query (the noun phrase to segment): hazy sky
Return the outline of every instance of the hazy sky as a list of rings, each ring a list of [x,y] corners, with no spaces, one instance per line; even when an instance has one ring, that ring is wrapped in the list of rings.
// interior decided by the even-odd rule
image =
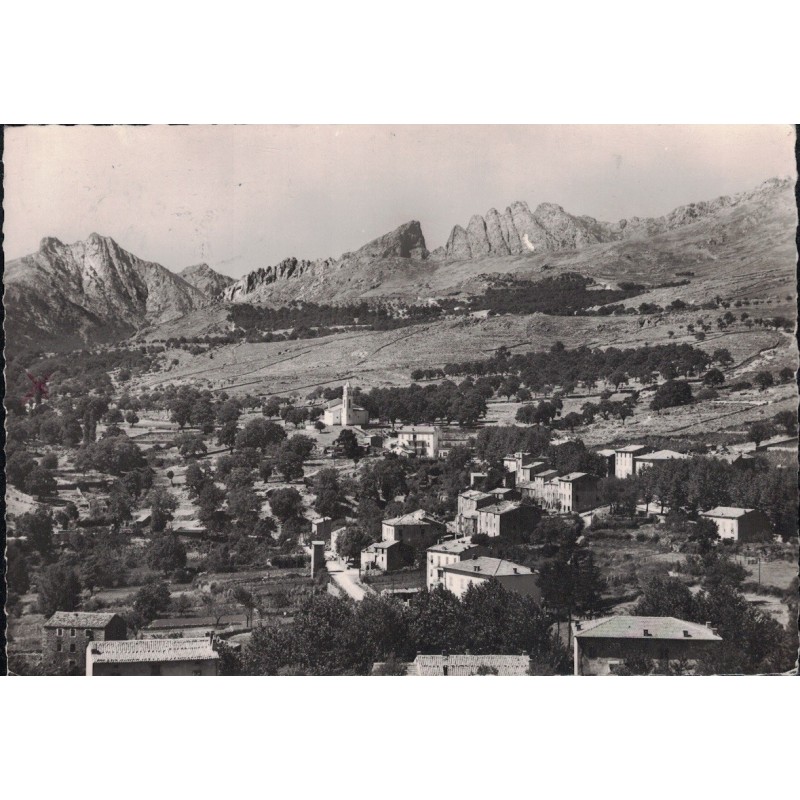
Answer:
[[[43,236],[54,236],[67,243],[86,238],[92,231],[112,237],[134,254],[176,270],[203,261],[234,277],[292,256],[309,259],[341,255],[413,218],[420,221],[430,250],[445,243],[452,227],[495,206],[500,211],[515,200],[558,203],[570,212],[612,221],[629,216],[659,216],[682,204],[746,190],[771,177],[794,175],[794,130],[787,126],[231,126],[157,127],[30,127],[5,130],[5,253],[8,260],[36,251]]]

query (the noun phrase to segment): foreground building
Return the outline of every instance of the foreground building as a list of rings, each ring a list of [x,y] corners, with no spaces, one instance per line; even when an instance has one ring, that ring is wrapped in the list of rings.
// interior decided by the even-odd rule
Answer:
[[[118,641],[100,641],[91,643],[86,650],[86,676],[209,676],[219,674],[219,654],[215,651],[212,638],[145,639]]]
[[[732,507],[717,507],[701,514],[701,516],[714,522],[720,539],[747,542],[756,542],[771,539],[774,535],[774,531],[768,518],[760,510]]]
[[[44,667],[82,675],[86,668],[86,660],[87,644],[91,642],[125,640],[127,633],[127,626],[123,618],[114,613],[90,612],[74,612],[57,611],[43,624],[42,659]]]
[[[499,582],[506,590],[532,597],[539,602],[541,594],[538,584],[538,575],[528,568],[506,560],[484,556],[474,556],[470,559],[461,561],[442,567],[441,586],[461,598],[472,584],[477,586],[492,580]]]
[[[408,668],[408,674],[416,676],[473,676],[478,675],[523,676],[529,674],[530,666],[530,658],[526,655],[498,655],[490,654],[482,655],[460,654],[425,655],[419,654]]]
[[[610,675],[619,672],[627,661],[645,659],[665,667],[672,661],[684,661],[688,669],[692,669],[698,661],[712,653],[723,639],[708,626],[671,617],[645,617],[622,615],[572,623],[574,670],[574,675]]]

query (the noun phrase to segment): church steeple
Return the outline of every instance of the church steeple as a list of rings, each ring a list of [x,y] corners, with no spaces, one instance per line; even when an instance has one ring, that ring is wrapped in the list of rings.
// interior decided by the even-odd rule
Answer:
[[[343,391],[342,406],[343,422],[350,409],[350,386],[349,381],[344,384]]]

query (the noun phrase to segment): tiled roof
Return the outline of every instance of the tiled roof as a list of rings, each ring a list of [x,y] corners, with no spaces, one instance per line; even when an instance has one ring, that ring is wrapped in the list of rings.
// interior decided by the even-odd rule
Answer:
[[[532,570],[528,568],[503,559],[481,556],[442,567],[444,570],[468,574],[478,574],[491,577],[508,576],[517,574],[528,575],[532,574]]]
[[[459,496],[466,499],[473,499],[477,500],[492,497],[488,493],[473,489],[470,489],[463,492],[461,492]]]
[[[398,430],[398,434],[415,433],[431,434],[436,432],[435,427],[431,426],[406,426]]]
[[[152,620],[143,630],[158,630],[178,628],[201,627],[213,628],[218,626],[216,617],[204,616],[202,617],[168,618]],[[245,623],[246,619],[243,614],[230,614],[219,617],[219,626],[222,627],[229,625]]]
[[[548,469],[536,474],[533,477],[545,480],[545,481],[551,478],[558,476],[558,472],[552,469]]]
[[[457,554],[476,546],[472,543],[471,538],[463,538],[461,539],[456,539],[443,542],[433,545],[426,549],[430,552],[452,553]]]
[[[478,669],[482,666],[496,669],[498,674],[502,676],[519,676],[528,674],[530,663],[528,655],[476,655],[454,654],[452,655],[418,655],[413,663],[409,667],[407,674],[421,676],[442,676],[446,665],[448,676],[472,676],[477,674]]]
[[[521,507],[521,503],[516,501],[503,501],[498,503],[484,507],[479,509],[479,513],[504,514],[514,511]]]
[[[214,659],[219,658],[209,638],[154,639],[139,639],[116,641],[97,641],[90,644],[90,652],[95,663],[124,662],[187,661]]]
[[[585,477],[590,477],[588,473],[580,472],[574,472],[563,476],[559,477],[559,481],[572,482],[581,479]]]
[[[676,451],[668,450],[661,450],[651,453],[647,453],[640,456],[636,456],[636,460],[651,461],[659,460],[682,459],[688,458],[687,454],[680,453]]]
[[[615,453],[634,453],[648,450],[649,448],[645,445],[629,445],[624,447],[616,449]]]
[[[383,520],[383,524],[398,525],[417,525],[421,523],[433,523],[437,522],[433,518],[428,516],[424,510],[420,509],[419,510],[393,518]]]
[[[44,623],[44,627],[105,628],[117,614],[106,612],[77,612],[57,611]]]
[[[712,517],[730,518],[733,519],[739,518],[751,512],[753,509],[720,506],[701,513],[701,516]]]
[[[372,544],[366,549],[379,550],[385,550],[391,547],[401,545],[401,541],[381,541]]]
[[[654,617],[619,615],[574,624],[574,637],[579,638],[610,638],[643,639],[648,638],[678,640],[690,639],[712,641],[721,641],[721,637],[713,632],[711,628],[701,624],[682,620],[672,617]]]
[[[597,454],[603,456],[607,457],[615,455],[616,451],[612,449],[602,449],[597,451]]]

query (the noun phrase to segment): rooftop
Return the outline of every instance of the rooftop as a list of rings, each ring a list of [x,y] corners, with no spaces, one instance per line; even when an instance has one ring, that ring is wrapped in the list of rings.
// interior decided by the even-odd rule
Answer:
[[[739,518],[753,511],[753,509],[730,507],[726,507],[720,506],[701,513],[701,516],[712,517],[730,518],[732,519]]]
[[[677,640],[692,639],[710,641],[721,641],[721,637],[708,626],[671,617],[653,617],[621,615],[574,623],[574,634],[576,638],[611,638],[642,639],[647,638]]]
[[[570,482],[576,481],[588,477],[595,477],[588,473],[580,472],[574,472],[563,476],[559,477],[559,481]]]
[[[480,513],[503,514],[512,512],[521,507],[521,503],[517,501],[501,501],[501,502],[486,506],[478,510]]]
[[[95,663],[127,662],[180,661],[193,661],[219,658],[209,638],[152,639],[138,639],[115,641],[96,641],[91,643],[90,648],[91,657]]]
[[[547,480],[558,476],[558,470],[549,469],[538,473],[533,477],[540,479]]]
[[[476,546],[472,543],[471,538],[460,538],[439,543],[427,548],[428,552],[452,553],[457,554]]]
[[[413,663],[409,665],[408,674],[420,676],[440,676],[444,674],[444,667],[447,666],[448,676],[474,676],[481,666],[496,670],[498,675],[505,676],[520,676],[528,673],[530,663],[528,655],[479,655],[453,654],[451,655],[418,655]]]
[[[395,525],[416,525],[422,522],[431,523],[437,522],[431,517],[426,512],[420,508],[419,510],[393,518],[383,520],[383,524]]]
[[[404,426],[398,430],[398,434],[418,433],[431,434],[435,433],[436,431],[435,427],[431,426]]]
[[[378,541],[380,542],[375,542],[367,546],[362,552],[374,552],[380,550],[386,550],[394,546],[400,546],[402,542],[398,541]]]
[[[490,494],[474,489],[470,489],[463,492],[461,492],[459,496],[466,499],[478,499],[489,498],[492,496]]]
[[[602,449],[597,451],[597,454],[605,457],[609,457],[615,455],[616,451],[612,449],[609,449],[605,448],[607,449]]]
[[[636,453],[646,451],[650,449],[645,445],[637,445],[629,445],[615,450],[616,453]]]
[[[636,457],[637,460],[652,461],[660,460],[681,459],[689,458],[686,454],[670,450],[661,450],[650,453],[646,453]]]
[[[77,611],[73,612],[61,611],[56,611],[44,624],[44,628],[53,627],[97,628],[103,628],[107,626],[117,614],[108,612],[83,612]]]
[[[482,556],[473,558],[443,567],[444,570],[467,574],[478,573],[485,576],[494,577],[517,575],[528,575],[533,574],[531,569],[503,559]]]

